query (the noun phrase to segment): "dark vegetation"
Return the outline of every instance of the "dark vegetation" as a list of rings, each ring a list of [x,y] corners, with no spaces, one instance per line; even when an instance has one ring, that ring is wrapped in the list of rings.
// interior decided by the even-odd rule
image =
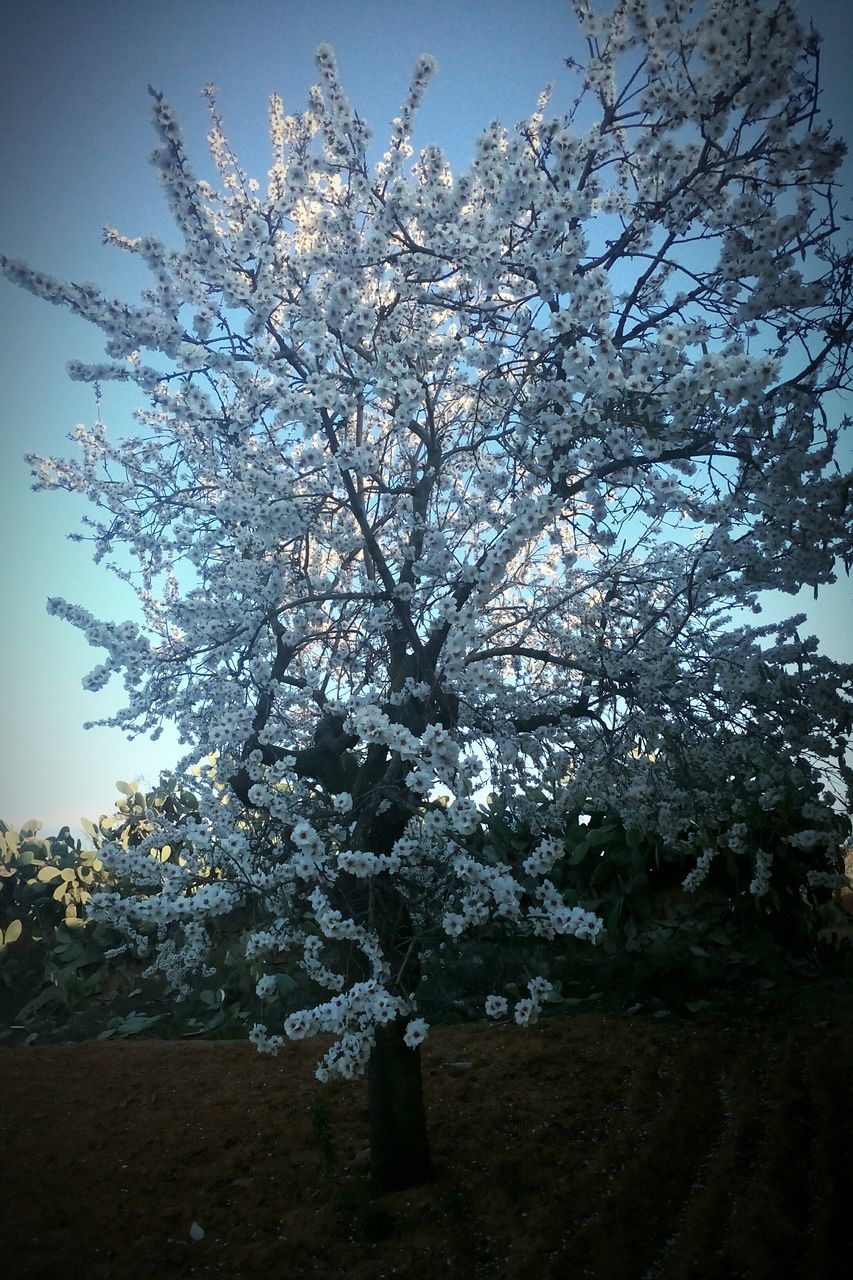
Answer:
[[[803,854],[775,863],[770,892],[759,900],[747,891],[751,871],[732,854],[718,860],[702,887],[691,895],[680,887],[688,868],[669,850],[635,840],[606,813],[593,813],[589,821],[566,830],[567,854],[558,886],[567,898],[603,915],[608,926],[602,943],[593,948],[568,938],[560,945],[493,931],[425,954],[421,1011],[430,1023],[480,1020],[485,993],[520,995],[527,976],[546,971],[557,989],[548,998],[549,1013],[589,1010],[701,1014],[755,986],[769,992],[781,974],[845,974],[850,964],[853,922],[851,889],[799,891],[808,867]],[[34,821],[17,831],[0,822],[0,1037],[10,1042],[125,1037],[130,1035],[240,1037],[260,1018],[274,1026],[277,1002],[282,1015],[317,998],[315,989],[301,973],[280,972],[274,999],[260,1000],[254,990],[261,970],[244,956],[244,939],[253,921],[216,921],[215,977],[198,980],[181,1001],[166,992],[159,976],[146,973],[151,958],[136,956],[114,929],[87,916],[87,902],[94,889],[121,886],[120,875],[107,869],[97,852],[107,838],[133,848],[148,832],[151,809],[177,821],[194,810],[195,796],[167,783],[148,795],[125,783],[115,813],[85,826],[94,847],[84,848],[65,826],[53,837],[43,837]],[[493,799],[489,809],[489,838],[500,857],[519,860],[536,840],[504,803]],[[785,832],[785,812],[774,813],[777,837]],[[768,823],[768,814],[755,814],[754,821]]]

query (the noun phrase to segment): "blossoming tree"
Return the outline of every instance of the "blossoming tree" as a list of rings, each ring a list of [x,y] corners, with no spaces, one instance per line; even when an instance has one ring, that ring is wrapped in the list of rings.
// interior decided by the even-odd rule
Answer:
[[[48,603],[108,654],[84,682],[94,690],[123,672],[128,706],[106,723],[144,733],[171,719],[198,760],[216,752],[216,772],[199,812],[178,827],[163,820],[139,849],[102,851],[138,887],[97,903],[179,988],[204,963],[211,917],[252,918],[246,953],[270,961],[258,994],[273,990],[282,955],[316,983],[317,1003],[251,1035],[262,1050],[317,1032],[335,1037],[317,1076],[369,1076],[372,1162],[378,1186],[403,1186],[428,1175],[418,1047],[429,1029],[416,1008],[422,956],[490,924],[540,937],[596,940],[602,920],[560,892],[567,829],[594,803],[618,814],[627,831],[680,845],[695,888],[722,849],[742,862],[755,897],[767,894],[780,861],[805,849],[813,882],[832,872],[838,844],[817,779],[834,759],[843,774],[851,674],[820,655],[798,616],[779,626],[746,625],[762,591],[831,582],[837,557],[850,558],[849,479],[833,468],[837,434],[827,423],[826,396],[849,386],[851,259],[837,244],[833,179],[844,151],[817,116],[818,41],[798,27],[790,0],[759,7],[734,0],[622,0],[606,18],[575,2],[589,57],[567,62],[579,95],[560,109],[544,93],[533,116],[513,131],[492,123],[477,139],[472,167],[456,176],[436,145],[412,158],[411,122],[434,65],[422,57],[384,155],[369,163],[370,135],[343,93],[330,49],[317,52],[320,81],[300,115],[271,100],[272,166],[263,189],[234,159],[209,90],[218,189],[194,175],[174,114],[154,92],[155,168],[181,236],[178,247],[108,231],[107,242],[144,260],[154,280],[134,306],[4,259],[9,279],[97,324],[107,336],[105,363],[70,366],[73,378],[134,381],[149,400],[133,438],[115,442],[101,424],[75,431],[83,460],[33,459],[38,485],[84,492],[101,512],[89,525],[97,558],[132,553],[114,567],[138,592],[145,624],[97,622],[81,605]],[[515,860],[488,842],[479,788],[510,796],[539,834]],[[804,797],[797,833],[775,837],[772,816],[783,797]],[[534,1018],[549,983],[537,975],[512,1010],[518,1023]],[[762,836],[743,818],[751,804],[768,815]],[[504,1015],[505,995],[485,991],[487,1014]]]

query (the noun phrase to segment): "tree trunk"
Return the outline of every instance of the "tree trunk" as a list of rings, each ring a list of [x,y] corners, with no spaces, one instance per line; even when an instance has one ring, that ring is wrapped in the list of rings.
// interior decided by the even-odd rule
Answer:
[[[379,1192],[395,1191],[423,1183],[430,1178],[431,1166],[423,1101],[420,1050],[411,1048],[404,1043],[406,1020],[399,1019],[389,1025],[377,1027],[375,1044],[368,1063],[368,1086],[371,1178],[374,1189]]]

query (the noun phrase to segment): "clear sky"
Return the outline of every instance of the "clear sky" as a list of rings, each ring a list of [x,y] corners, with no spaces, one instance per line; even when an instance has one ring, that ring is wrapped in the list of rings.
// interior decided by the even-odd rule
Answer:
[[[510,125],[530,114],[545,82],[555,81],[554,110],[567,107],[571,85],[562,60],[577,49],[578,38],[567,0],[228,0],[0,0],[2,24],[0,150],[0,250],[65,278],[96,281],[114,294],[136,295],[138,266],[100,243],[106,224],[132,235],[155,231],[171,239],[171,226],[146,156],[153,145],[147,85],[160,89],[178,112],[197,169],[205,171],[207,117],[199,89],[215,82],[227,131],[244,168],[262,180],[269,165],[266,112],[269,93],[281,93],[287,110],[300,110],[316,77],[312,53],[323,41],[333,45],[350,98],[380,144],[406,90],[410,68],[419,53],[432,52],[440,66],[419,117],[415,143],[440,142],[456,169],[469,162],[474,135],[495,116]],[[128,742],[118,730],[81,728],[85,720],[105,717],[122,702],[118,682],[99,695],[84,692],[80,678],[103,658],[71,626],[45,614],[46,597],[59,595],[117,622],[136,615],[133,593],[90,559],[88,547],[67,541],[86,509],[86,502],[62,493],[32,494],[24,451],[63,455],[74,451],[64,438],[77,423],[94,420],[93,388],[66,379],[65,361],[101,357],[100,332],[1,281],[0,288],[0,580],[3,604],[0,649],[0,817],[14,824],[39,817],[48,832],[113,810],[116,779],[152,781],[180,754],[174,737]],[[801,12],[826,37],[822,49],[825,112],[853,144],[853,100],[849,88],[849,52],[853,39],[852,0],[801,0]],[[804,608],[830,655],[853,660],[851,586],[845,579],[817,601],[785,602],[768,617]],[[131,411],[141,403],[139,390],[106,386],[102,415],[112,434],[131,434]]]

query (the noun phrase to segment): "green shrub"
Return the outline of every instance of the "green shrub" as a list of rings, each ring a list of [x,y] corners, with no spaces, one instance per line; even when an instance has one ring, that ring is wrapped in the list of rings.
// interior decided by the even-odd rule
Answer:
[[[86,919],[86,905],[93,891],[107,883],[109,876],[95,849],[84,849],[66,825],[53,837],[39,837],[40,823],[31,819],[18,830],[0,821],[0,929],[4,941],[0,951],[0,1017],[25,1019],[37,1011],[52,1007],[68,1012],[103,984],[108,968],[103,952],[115,942],[115,933]]]

